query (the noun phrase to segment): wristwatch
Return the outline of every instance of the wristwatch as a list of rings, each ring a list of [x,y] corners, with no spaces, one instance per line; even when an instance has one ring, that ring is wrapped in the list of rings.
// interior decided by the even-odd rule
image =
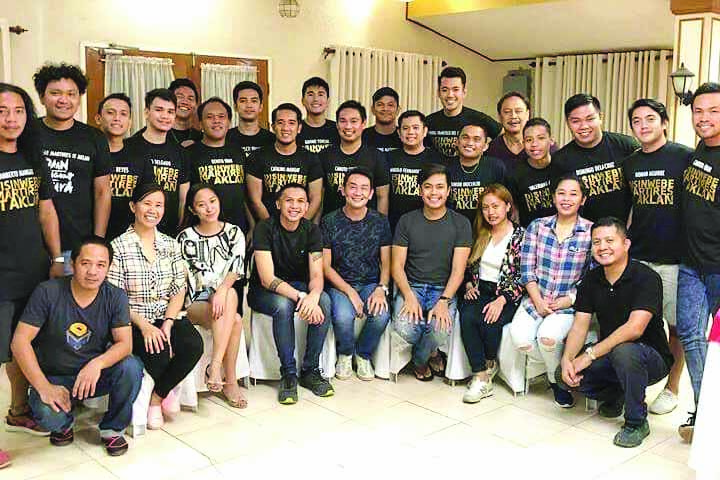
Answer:
[[[586,348],[585,352],[590,358],[593,361],[597,360],[594,350],[592,346],[590,346]]]
[[[53,263],[60,264],[64,264],[65,262],[65,257],[63,256],[53,257]]]
[[[385,285],[381,283],[377,285],[380,289],[381,287],[384,292],[385,296],[388,296],[389,294],[389,288]]]
[[[439,301],[444,301],[448,302],[452,299],[450,297],[444,296],[440,296],[439,299]]]

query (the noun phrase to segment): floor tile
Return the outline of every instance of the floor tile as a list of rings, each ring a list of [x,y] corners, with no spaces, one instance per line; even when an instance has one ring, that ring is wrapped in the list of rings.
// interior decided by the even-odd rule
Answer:
[[[524,446],[529,446],[549,437],[556,433],[570,428],[565,424],[541,415],[524,410],[514,405],[507,405],[498,409],[465,421],[469,425],[482,431],[491,433]]]

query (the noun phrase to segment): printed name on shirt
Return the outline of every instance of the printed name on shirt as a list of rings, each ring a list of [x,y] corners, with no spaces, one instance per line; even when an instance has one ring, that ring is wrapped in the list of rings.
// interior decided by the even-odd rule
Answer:
[[[307,175],[300,173],[289,173],[281,169],[278,173],[271,173],[264,175],[263,182],[267,191],[272,192],[277,192],[285,185],[289,183],[298,183],[304,186],[306,186]],[[291,167],[271,167],[274,169],[288,168],[289,171]],[[292,170],[299,172],[300,168],[295,168]]]
[[[308,151],[316,154],[321,152],[330,145],[330,139],[305,139],[304,142],[304,148]]]
[[[526,204],[528,211],[533,212],[542,208],[552,208],[552,196],[549,188],[550,182],[546,181],[529,186],[528,188],[530,192],[524,194]]]
[[[712,176],[705,172],[712,172],[712,167],[698,160],[694,160],[691,167],[686,169],[684,176],[684,180],[685,188],[687,192],[708,201],[714,202],[718,186],[720,179]]]
[[[584,184],[588,191],[588,196],[593,196],[623,190],[623,173],[621,167],[616,167],[612,161],[604,164],[598,165],[576,170],[576,175],[580,176]]]
[[[242,165],[234,164],[212,164],[214,165],[200,166],[198,169],[199,176],[202,183],[209,183],[215,185],[236,184],[240,184],[244,183],[244,170]]]
[[[455,201],[456,208],[460,210],[471,210],[477,208],[477,202],[479,197],[485,189],[479,182],[459,182],[452,184],[453,194]]]
[[[394,194],[398,195],[419,196],[419,187],[417,181],[420,169],[400,168],[395,168],[390,170],[391,174],[392,190]]]
[[[4,212],[33,207],[38,204],[40,179],[35,176],[23,178],[7,178],[0,181],[0,212]],[[14,173],[13,177],[17,177],[21,174],[26,175],[32,175],[34,171],[30,170],[7,172],[3,176],[9,173]]]
[[[163,190],[167,192],[173,192],[177,191],[177,185],[179,174],[178,169],[162,166],[154,166],[153,169],[156,183],[160,185]]]
[[[629,182],[632,193],[636,203],[640,205],[674,205],[674,195],[675,179],[642,179]]]
[[[131,197],[137,184],[138,176],[125,173],[129,171],[128,167],[116,167],[116,173],[112,173],[110,176],[111,196],[116,197],[124,197],[128,198]],[[121,172],[122,169],[126,172]]]

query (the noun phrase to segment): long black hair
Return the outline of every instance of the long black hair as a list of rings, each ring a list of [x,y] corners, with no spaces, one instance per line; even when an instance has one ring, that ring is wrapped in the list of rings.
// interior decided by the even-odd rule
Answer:
[[[38,173],[42,168],[42,158],[37,139],[37,116],[34,104],[28,93],[21,87],[11,84],[0,82],[0,94],[7,93],[13,93],[19,95],[23,102],[26,113],[26,123],[21,134],[17,140],[17,149]]]
[[[224,221],[224,217],[222,207],[222,202],[218,193],[214,186],[206,183],[198,183],[191,186],[186,197],[183,220],[180,230],[181,230],[198,225],[200,222],[199,218],[192,210],[195,197],[200,190],[207,189],[211,190],[218,198],[220,205],[220,210],[218,218],[220,221]]]

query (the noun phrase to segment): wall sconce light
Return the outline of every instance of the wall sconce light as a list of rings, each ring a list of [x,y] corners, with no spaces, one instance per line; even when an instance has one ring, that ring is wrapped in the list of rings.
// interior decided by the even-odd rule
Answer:
[[[682,62],[680,68],[670,74],[675,95],[680,100],[683,105],[690,105],[692,101],[693,93],[691,89],[692,82],[695,74],[686,68]]]
[[[279,0],[278,10],[282,18],[294,18],[298,16],[300,10],[300,6],[297,0]]]

